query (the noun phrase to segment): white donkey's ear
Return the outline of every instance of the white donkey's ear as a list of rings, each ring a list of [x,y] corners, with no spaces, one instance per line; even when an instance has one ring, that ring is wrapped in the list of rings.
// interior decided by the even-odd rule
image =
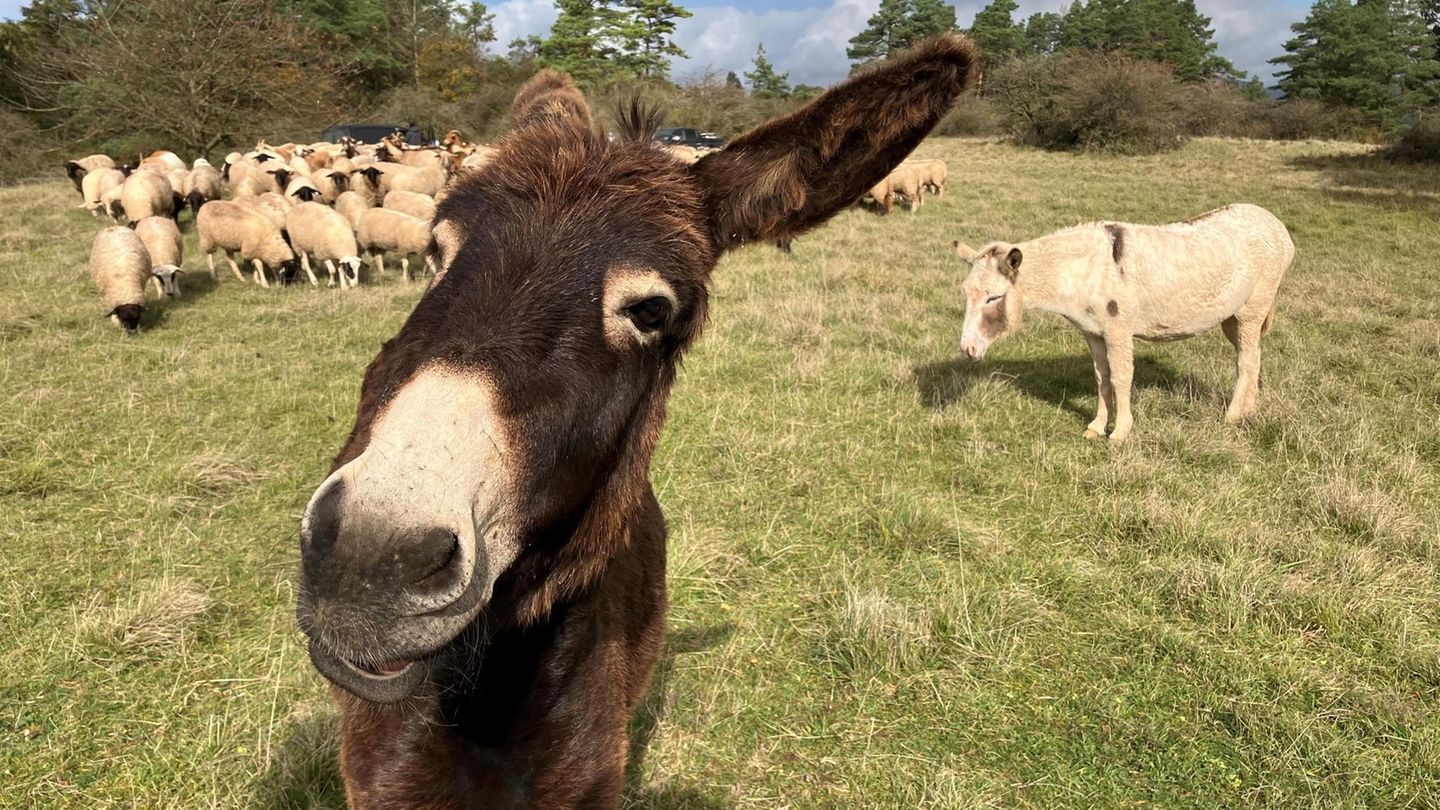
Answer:
[[[964,243],[957,241],[952,241],[952,247],[957,256],[967,263],[973,263],[978,254],[974,250]]]

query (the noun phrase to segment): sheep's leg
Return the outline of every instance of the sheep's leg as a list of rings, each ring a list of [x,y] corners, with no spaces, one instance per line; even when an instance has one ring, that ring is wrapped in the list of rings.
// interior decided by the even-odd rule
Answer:
[[[252,259],[256,283],[260,284],[263,287],[268,289],[270,285],[266,276],[263,263],[258,259]]]
[[[300,252],[302,267],[307,275],[312,286],[318,287],[318,281],[311,267],[308,254],[305,252]]]
[[[1085,337],[1091,353],[1098,390],[1098,400],[1096,416],[1087,427],[1084,434],[1085,438],[1103,438],[1106,434],[1111,412],[1114,406],[1115,392],[1112,384],[1108,357],[1105,340],[1102,336],[1085,333]]]
[[[409,269],[408,254],[402,256],[402,277],[405,282],[408,283],[412,281]]]
[[[213,252],[206,254],[210,274],[213,281],[218,281],[218,275],[215,266],[214,256]]]
[[[336,283],[337,270],[335,265],[331,259],[326,259],[324,263],[328,273],[329,278],[327,287],[334,287]],[[342,277],[341,286],[343,290],[346,286]]]
[[[427,272],[433,277],[438,275],[438,270],[432,257],[427,254],[424,257],[424,262]]]
[[[383,253],[376,252],[371,254],[372,260],[380,275],[384,275],[385,271],[383,261]]]
[[[1237,350],[1235,387],[1226,415],[1226,421],[1232,424],[1242,422],[1253,414],[1257,406],[1261,357],[1259,345],[1264,321],[1264,313],[1257,317],[1248,317],[1243,320],[1238,316],[1233,316],[1222,323],[1222,330]]]
[[[226,250],[226,259],[234,275],[241,281],[247,281],[240,269],[234,258],[233,252]]]
[[[1131,410],[1131,397],[1134,365],[1133,346],[1133,336],[1130,332],[1112,328],[1105,336],[1105,347],[1114,399],[1115,425],[1110,434],[1110,441],[1117,444],[1125,441],[1129,437],[1133,424],[1133,416]]]
[[[163,286],[159,278],[152,275],[150,279],[155,289],[157,297],[162,298],[164,297],[164,291]]]

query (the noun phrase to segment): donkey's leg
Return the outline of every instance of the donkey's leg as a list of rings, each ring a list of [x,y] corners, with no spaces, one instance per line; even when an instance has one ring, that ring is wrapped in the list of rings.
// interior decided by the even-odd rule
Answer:
[[[1269,309],[1268,304],[1257,313],[1251,312],[1248,304],[1246,310],[1221,325],[1237,351],[1236,372],[1236,384],[1226,416],[1226,421],[1233,424],[1241,422],[1253,414],[1256,408],[1261,360],[1259,343],[1265,319]]]
[[[1105,341],[1101,335],[1084,334],[1091,353],[1098,390],[1098,400],[1096,416],[1087,427],[1084,434],[1085,438],[1103,438],[1106,434],[1110,415],[1114,405],[1115,392],[1112,384],[1109,363]]]
[[[1108,362],[1114,401],[1115,425],[1110,434],[1110,442],[1118,444],[1128,439],[1133,423],[1133,416],[1131,410],[1131,396],[1134,364],[1133,351],[1133,335],[1129,332],[1113,328],[1105,335],[1105,346]]]

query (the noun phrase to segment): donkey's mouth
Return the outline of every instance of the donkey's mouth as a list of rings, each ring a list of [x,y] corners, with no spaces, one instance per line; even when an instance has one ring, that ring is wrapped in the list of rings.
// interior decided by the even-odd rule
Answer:
[[[359,664],[325,649],[312,641],[309,651],[312,663],[328,680],[359,698],[376,703],[396,703],[408,697],[416,690],[429,674],[429,666],[426,660],[406,661],[392,661],[375,664]]]

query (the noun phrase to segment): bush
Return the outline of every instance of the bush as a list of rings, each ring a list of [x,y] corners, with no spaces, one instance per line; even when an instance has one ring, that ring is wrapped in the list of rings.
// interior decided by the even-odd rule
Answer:
[[[0,185],[8,185],[42,176],[53,178],[64,159],[55,151],[47,148],[48,144],[32,121],[24,115],[11,110],[0,108],[0,131],[6,132],[6,144],[4,149],[0,149]]]
[[[1232,83],[1218,80],[1183,86],[1182,99],[1186,115],[1188,134],[1195,136],[1216,136],[1257,138],[1268,137],[1269,133],[1265,118],[1268,113],[1269,102],[1250,97],[1239,87]]]
[[[1284,140],[1363,138],[1355,113],[1310,100],[1296,99],[1271,106],[1264,117],[1268,137]]]
[[[1058,56],[1016,60],[995,70],[987,87],[990,97],[1002,111],[1008,132],[1015,140],[1049,149],[1074,149],[1122,154],[1148,154],[1175,149],[1184,142],[1189,127],[1180,87],[1168,66],[1133,59],[1119,54],[1069,51]]]
[[[988,99],[967,94],[961,98],[952,110],[936,127],[933,134],[943,136],[995,136],[1004,132],[998,111]]]
[[[1384,152],[1385,156],[1395,160],[1410,162],[1440,163],[1440,118],[1431,116],[1418,121],[1407,130],[1398,141]]]

